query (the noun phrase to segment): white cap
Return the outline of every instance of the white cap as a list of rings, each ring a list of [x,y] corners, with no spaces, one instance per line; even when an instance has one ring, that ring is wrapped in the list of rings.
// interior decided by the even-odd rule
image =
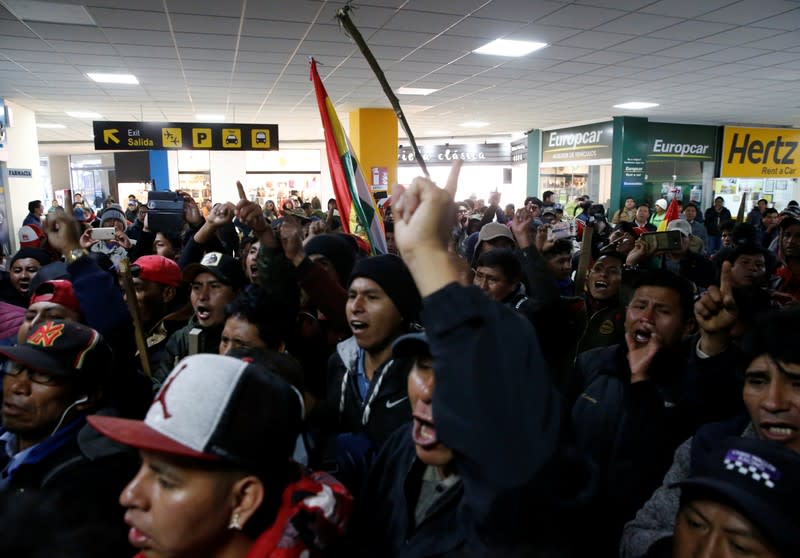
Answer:
[[[658,199],[655,203],[655,205],[665,210],[667,209],[668,205],[667,201],[665,199],[661,198],[662,199]]]

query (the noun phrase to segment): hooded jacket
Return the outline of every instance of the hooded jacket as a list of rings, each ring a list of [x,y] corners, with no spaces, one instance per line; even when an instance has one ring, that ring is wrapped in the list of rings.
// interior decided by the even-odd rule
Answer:
[[[192,315],[187,325],[173,333],[167,341],[159,364],[156,369],[152,370],[153,376],[153,381],[160,385],[180,360],[189,355],[189,334],[193,328],[198,328],[202,330],[200,337],[198,352],[218,354],[222,331],[224,324],[207,327],[202,327],[198,322],[196,316]]]
[[[402,425],[409,423],[411,419],[411,410],[407,393],[407,376],[413,363],[410,359],[390,359],[376,369],[367,391],[366,398],[362,400],[358,389],[357,364],[359,348],[353,336],[337,344],[337,352],[330,357],[328,368],[328,404],[335,407],[338,412],[338,421],[337,430],[340,432],[365,434],[371,443],[373,449],[377,451],[395,430]]]

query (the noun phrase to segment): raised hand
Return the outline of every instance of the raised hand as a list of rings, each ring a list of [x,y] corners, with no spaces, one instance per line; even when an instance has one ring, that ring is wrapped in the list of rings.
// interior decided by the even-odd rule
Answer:
[[[530,225],[533,219],[531,212],[524,208],[520,208],[516,213],[511,224],[511,229],[517,244],[520,249],[528,248],[531,244],[530,231]]]
[[[187,192],[181,191],[176,192],[183,197],[184,203],[184,218],[186,222],[194,226],[202,225],[204,221],[201,213],[194,199]]]
[[[713,285],[695,302],[695,318],[699,326],[705,333],[710,334],[728,333],[738,318],[738,308],[733,295],[731,262],[724,262],[721,269],[721,278],[719,288]]]
[[[296,218],[287,215],[284,220],[280,228],[280,236],[285,255],[294,265],[299,266],[305,257],[305,253],[303,247],[302,226]]]
[[[662,345],[661,337],[653,330],[647,344],[642,344],[635,342],[631,333],[626,332],[625,338],[628,349],[627,358],[631,372],[631,384],[649,379],[647,372],[652,363],[654,358]]]
[[[235,206],[229,202],[225,202],[227,203],[215,205],[209,213],[207,220],[207,223],[214,228],[219,228],[233,221],[235,214]]]
[[[81,239],[80,226],[72,215],[65,212],[56,212],[48,214],[45,224],[45,232],[47,236],[48,245],[54,249],[59,251],[62,255],[68,254],[71,250],[80,248],[82,245]],[[90,241],[89,246],[94,243]]]
[[[249,228],[259,234],[264,232],[269,226],[261,208],[257,203],[242,199],[236,204],[235,212],[241,222]]]
[[[454,162],[446,187],[442,190],[427,178],[416,178],[407,189],[399,187],[395,190],[397,198],[393,204],[395,220],[395,239],[397,247],[413,276],[420,293],[423,297],[439,290],[449,284],[459,280],[459,271],[453,264],[447,249],[449,235],[455,216],[453,209],[453,201],[457,186],[458,176],[462,161]]]

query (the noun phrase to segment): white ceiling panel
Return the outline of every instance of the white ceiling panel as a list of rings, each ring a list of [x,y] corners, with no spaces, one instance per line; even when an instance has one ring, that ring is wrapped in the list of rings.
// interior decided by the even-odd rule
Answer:
[[[440,89],[425,98],[402,97],[415,126],[459,130],[461,121],[478,117],[492,123],[482,134],[608,118],[614,111],[610,105],[627,100],[654,100],[662,105],[646,115],[692,122],[782,122],[800,124],[795,94],[800,71],[800,4],[785,0],[535,0],[363,0],[351,14],[394,88],[406,85]],[[87,140],[91,123],[65,118],[64,109],[97,109],[107,118],[192,119],[195,111],[226,112],[228,118],[281,122],[283,138],[318,136],[319,122],[314,96],[308,78],[308,54],[320,59],[319,70],[346,120],[347,111],[363,106],[389,106],[363,56],[338,25],[334,13],[345,4],[342,0],[248,1],[245,20],[241,20],[243,0],[165,0],[146,0],[88,0],[97,27],[31,24],[48,42],[37,39],[7,11],[0,9],[0,96],[25,103],[38,112],[39,119],[71,123],[67,130],[39,130],[42,141]],[[548,42],[548,48],[518,59],[472,54],[472,50],[497,37]],[[96,85],[83,74],[88,70],[128,71],[140,78],[141,86]],[[62,0],[78,5],[86,0]]]

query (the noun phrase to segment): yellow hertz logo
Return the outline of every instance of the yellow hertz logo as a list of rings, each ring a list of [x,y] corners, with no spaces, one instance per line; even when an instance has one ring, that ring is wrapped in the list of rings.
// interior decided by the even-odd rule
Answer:
[[[754,178],[772,177],[791,178],[800,176],[800,164],[798,164],[798,145],[800,145],[800,130],[786,129],[737,128],[725,127],[725,133],[722,160],[722,176],[729,177]]]

